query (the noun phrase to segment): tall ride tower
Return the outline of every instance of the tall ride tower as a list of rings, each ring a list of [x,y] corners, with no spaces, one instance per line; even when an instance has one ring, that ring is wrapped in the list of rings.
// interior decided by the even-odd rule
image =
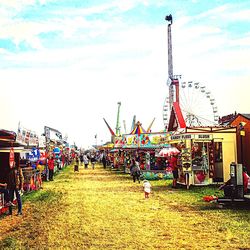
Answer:
[[[172,109],[174,101],[175,102],[179,103],[179,82],[178,77],[173,74],[173,64],[172,45],[172,38],[171,27],[173,20],[172,16],[171,14],[167,16],[166,15],[165,20],[169,22],[168,25],[168,78],[169,94],[170,112]]]
[[[165,20],[169,22],[168,25],[168,84],[167,82],[169,89],[169,98],[170,118],[169,118],[167,130],[170,131],[176,130],[178,128],[185,128],[186,126],[185,121],[183,117],[182,112],[180,108],[179,95],[179,82],[178,78],[179,76],[173,74],[173,65],[172,44],[172,40],[171,27],[173,20],[171,13],[170,15],[165,16]]]
[[[116,103],[118,104],[117,119],[116,126],[115,130],[116,128],[116,133],[115,131],[116,136],[121,136],[121,131],[120,120],[120,116],[119,118],[120,114],[120,110],[121,102]]]

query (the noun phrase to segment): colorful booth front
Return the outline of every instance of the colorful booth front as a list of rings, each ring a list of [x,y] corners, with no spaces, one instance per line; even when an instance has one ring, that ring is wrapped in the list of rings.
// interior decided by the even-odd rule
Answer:
[[[203,127],[199,128],[186,128],[184,133],[176,133],[170,137],[170,143],[179,149],[181,152],[178,159],[179,173],[179,183],[187,185],[205,185],[217,182],[228,181],[230,169],[229,167],[231,162],[237,162],[236,137],[236,128],[232,127]]]

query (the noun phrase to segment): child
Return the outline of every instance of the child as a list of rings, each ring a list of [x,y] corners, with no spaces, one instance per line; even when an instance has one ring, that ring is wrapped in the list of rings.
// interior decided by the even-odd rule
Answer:
[[[143,182],[143,186],[145,194],[145,198],[149,198],[149,194],[151,191],[151,185],[149,181],[148,180],[144,180]]]

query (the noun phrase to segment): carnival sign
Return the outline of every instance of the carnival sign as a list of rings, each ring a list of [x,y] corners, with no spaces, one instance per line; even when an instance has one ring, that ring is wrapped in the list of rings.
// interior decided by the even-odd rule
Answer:
[[[168,134],[166,133],[150,134],[152,133],[143,133],[139,135],[135,134],[131,135],[132,134],[127,135],[123,135],[123,148],[159,148],[163,147],[168,146]]]
[[[36,133],[29,130],[25,128],[19,123],[18,126],[18,130],[17,134],[16,141],[17,142],[23,145],[34,146],[38,146],[38,137]]]
[[[125,148],[137,148],[139,146],[138,141],[138,135],[136,134],[134,135],[123,135],[122,142],[123,142],[122,144],[124,145],[121,145]],[[116,148],[116,145],[115,146]]]
[[[31,148],[33,149],[28,153],[28,159],[32,162],[37,162],[35,161],[39,160],[40,156],[40,152],[39,149],[35,148]]]
[[[10,168],[13,168],[14,166],[15,159],[14,150],[12,146],[10,149],[9,160],[9,164]]]

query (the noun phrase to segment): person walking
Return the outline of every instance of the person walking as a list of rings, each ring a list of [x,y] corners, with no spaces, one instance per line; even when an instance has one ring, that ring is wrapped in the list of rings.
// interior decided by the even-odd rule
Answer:
[[[95,153],[92,153],[90,156],[90,160],[92,165],[92,169],[96,168],[95,167],[96,160],[96,156]]]
[[[79,159],[78,155],[76,155],[74,165],[74,172],[79,172]]]
[[[147,180],[143,180],[143,186],[145,197],[145,199],[149,198],[149,195],[151,191],[151,185],[149,181]]]
[[[103,168],[106,169],[107,161],[106,153],[104,151],[102,154],[102,157],[101,161],[102,159]]]
[[[139,166],[139,162],[138,162],[134,159],[132,159],[132,161],[130,169],[130,174],[133,178],[133,182],[136,182],[137,179],[138,183],[140,183],[140,179],[141,171]]]
[[[13,203],[14,198],[14,194],[15,194],[17,201],[18,206],[18,210],[17,215],[22,215],[22,204],[21,193],[23,192],[23,188],[24,178],[22,170],[20,166],[16,166],[16,165],[15,161],[14,164],[12,168],[10,168],[8,175],[7,187],[9,191],[10,198],[10,202]],[[10,206],[9,209],[9,215],[12,215],[12,206]]]
[[[81,153],[79,158],[80,158],[81,167],[83,164],[83,154]]]
[[[86,170],[88,168],[89,160],[86,154],[84,154],[83,157],[84,165]]]
[[[177,187],[178,171],[177,161],[177,157],[173,155],[171,155],[169,162],[169,164],[172,170],[173,178],[172,187],[175,188]]]

